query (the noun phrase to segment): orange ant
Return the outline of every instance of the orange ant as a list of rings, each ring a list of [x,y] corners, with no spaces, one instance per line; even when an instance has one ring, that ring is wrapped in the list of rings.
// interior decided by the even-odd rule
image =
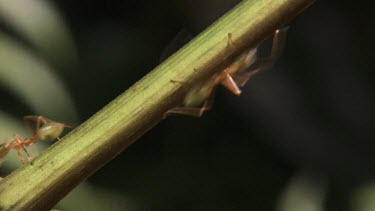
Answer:
[[[17,134],[14,135],[14,140],[10,141],[6,141],[5,143],[0,144],[0,161],[4,157],[9,153],[10,149],[15,149],[19,157],[20,161],[24,164],[24,159],[21,153],[21,149],[25,152],[28,157],[28,160],[31,161],[31,157],[25,147],[30,147],[38,141],[45,141],[49,140],[60,139],[59,137],[62,133],[65,127],[72,127],[62,123],[53,121],[42,116],[25,116],[24,118],[25,126],[31,131],[32,137],[30,138],[24,138]],[[36,129],[31,128],[33,122],[35,126],[36,121]]]
[[[194,86],[188,91],[181,106],[169,110],[163,115],[165,117],[171,114],[181,114],[199,117],[206,111],[210,109],[212,105],[215,87],[220,84],[222,85],[236,95],[240,95],[241,93],[240,87],[244,86],[246,82],[257,74],[272,67],[275,62],[280,55],[285,41],[287,28],[286,26],[285,28],[276,30],[274,34],[271,54],[268,58],[264,59],[264,63],[250,72],[245,70],[252,65],[258,60],[257,55],[257,47],[246,51],[242,54],[229,66],[222,71],[215,74],[207,81]],[[232,34],[228,34],[228,42],[227,46],[229,47],[231,43],[231,38]]]

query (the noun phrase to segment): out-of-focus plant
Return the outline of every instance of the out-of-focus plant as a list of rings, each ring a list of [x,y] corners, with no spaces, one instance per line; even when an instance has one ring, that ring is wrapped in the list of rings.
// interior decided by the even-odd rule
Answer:
[[[78,74],[78,55],[71,34],[63,19],[53,5],[48,1],[0,0],[0,21],[6,26],[0,29],[0,88],[16,99],[18,103],[26,105],[33,114],[46,116],[61,121],[78,122],[77,110],[69,89],[61,76]],[[65,210],[71,210],[81,208],[87,210],[105,210],[108,204],[112,205],[111,210],[133,210],[131,201],[115,193],[90,186],[86,183],[81,185],[57,206]],[[0,142],[13,137],[14,132],[25,136],[29,135],[22,124],[22,116],[29,113],[11,114],[0,102]],[[21,165],[13,149],[0,168],[1,178]],[[38,142],[30,151],[33,157],[48,146]],[[6,102],[7,99],[2,98],[1,102]]]
[[[292,178],[290,182],[282,194],[280,198],[278,208],[277,210],[282,211],[324,211],[324,203],[326,192],[326,185],[323,179],[310,173],[304,172]]]
[[[25,166],[4,180],[0,185],[1,202],[4,207],[15,206],[19,209],[27,209],[46,208],[52,205],[78,184],[144,133],[159,121],[167,110],[178,105],[185,92],[185,88],[198,83],[220,70],[246,49],[257,45],[275,30],[280,27],[313,2],[314,0],[297,1],[293,0],[283,1],[269,1],[244,1],[237,7],[213,25],[184,48],[161,65],[122,95],[115,100],[61,141],[41,155],[30,165]],[[229,31],[235,33],[233,40],[238,48],[231,49],[227,48],[227,39]],[[30,181],[22,181],[16,177],[27,178]],[[172,83],[175,78],[179,79],[181,83]],[[18,184],[13,183],[12,180],[16,180]],[[13,188],[10,192],[9,188]]]

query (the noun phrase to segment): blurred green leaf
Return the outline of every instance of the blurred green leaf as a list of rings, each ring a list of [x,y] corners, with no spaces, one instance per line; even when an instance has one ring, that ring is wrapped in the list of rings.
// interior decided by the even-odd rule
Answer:
[[[325,189],[325,185],[320,177],[314,177],[307,173],[303,173],[291,179],[289,184],[284,191],[281,196],[278,208],[279,211],[323,211],[324,209]]]
[[[357,188],[357,190],[355,190],[351,199],[351,206],[352,210],[359,211],[368,211],[375,210],[375,183],[374,181],[370,181]]]
[[[78,58],[74,44],[70,33],[63,20],[55,9],[50,1],[40,0],[35,1],[21,0],[0,0],[0,19],[12,29],[20,34],[20,36],[24,38],[37,48],[40,52],[55,64],[59,66],[69,66],[64,70],[74,70],[74,68],[78,63]]]
[[[36,114],[42,114],[52,118],[67,121],[76,121],[77,117],[76,110],[71,97],[65,85],[48,65],[10,37],[0,33],[0,86],[6,88],[16,96],[23,102],[30,106],[35,113]]]
[[[3,140],[7,138],[8,137],[13,136],[14,131],[20,131],[20,132],[18,133],[23,134],[21,131],[25,131],[24,127],[22,122],[12,117],[6,113],[0,110],[0,126],[1,124],[0,133],[0,140]]]
[[[129,196],[117,194],[117,193],[100,188],[94,187],[85,183],[81,184],[62,200],[58,205],[63,210],[80,210],[101,211],[105,210],[118,211],[124,211],[122,210],[130,211],[134,211],[141,210],[136,206],[136,202],[129,197]]]

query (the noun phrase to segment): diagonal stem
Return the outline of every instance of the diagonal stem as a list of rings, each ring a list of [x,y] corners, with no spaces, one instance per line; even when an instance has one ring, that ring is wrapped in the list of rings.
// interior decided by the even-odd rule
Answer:
[[[289,21],[304,9],[312,4],[315,0],[245,0],[216,22],[188,44],[134,85],[65,137],[43,153],[33,161],[33,165],[27,164],[2,180],[0,184],[0,210],[48,210],[53,206],[75,187],[136,140],[160,121],[166,111],[180,104],[189,87],[206,79],[216,72],[222,70],[235,58],[246,49],[256,46],[280,27]],[[227,49],[227,37],[230,32],[237,48]],[[183,83],[175,83],[176,80]]]

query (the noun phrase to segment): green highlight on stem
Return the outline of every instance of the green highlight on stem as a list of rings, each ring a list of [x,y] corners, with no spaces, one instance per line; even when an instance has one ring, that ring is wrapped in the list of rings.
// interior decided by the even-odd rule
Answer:
[[[27,164],[0,181],[0,210],[48,210],[53,206],[75,187],[136,140],[161,120],[166,111],[180,104],[189,88],[200,82],[207,79],[216,72],[221,70],[246,49],[254,47],[314,2],[314,0],[245,0],[212,25],[193,40],[126,91],[73,131],[40,155],[31,163]],[[232,33],[232,41],[237,44],[235,48],[227,48],[227,41],[228,33]]]

